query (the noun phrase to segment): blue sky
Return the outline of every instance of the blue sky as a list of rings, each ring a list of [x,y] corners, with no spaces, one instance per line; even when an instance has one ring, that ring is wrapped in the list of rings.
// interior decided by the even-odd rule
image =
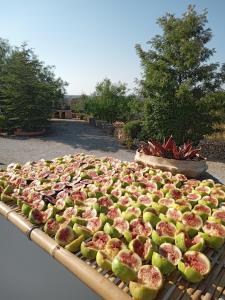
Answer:
[[[130,89],[135,87],[134,79],[140,77],[141,71],[139,61],[134,48],[135,44],[139,43],[145,47],[147,41],[161,31],[155,22],[157,18],[169,11],[178,15],[184,12],[189,4],[195,4],[197,10],[208,9],[209,26],[212,28],[214,36],[209,46],[216,48],[217,52],[214,61],[225,62],[225,0],[200,0],[196,1],[176,0],[73,0],[37,0],[8,0],[0,0],[0,37],[7,39],[14,45],[18,45],[25,41],[32,47],[39,58],[48,64],[56,66],[55,72],[70,84],[66,90],[70,94],[90,93],[94,91],[96,83],[107,77],[114,82],[122,81],[127,83]]]

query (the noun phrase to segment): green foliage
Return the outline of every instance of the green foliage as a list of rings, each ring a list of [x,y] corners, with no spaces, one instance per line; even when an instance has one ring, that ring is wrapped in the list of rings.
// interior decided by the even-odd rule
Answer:
[[[29,131],[42,129],[47,126],[48,120],[52,113],[53,108],[56,106],[58,101],[63,98],[65,83],[59,78],[55,78],[52,67],[45,66],[29,48],[25,44],[18,48],[10,48],[5,52],[3,66],[0,70],[0,87],[1,111],[7,122],[7,126],[9,130],[18,127]],[[4,45],[0,39],[0,46]]]
[[[85,102],[85,112],[100,120],[104,120],[111,123],[117,120],[123,121],[127,121],[138,116],[140,109],[141,105],[139,100],[135,99],[135,95],[127,95],[127,90],[126,85],[120,82],[117,84],[113,84],[109,79],[105,79],[100,83],[97,84],[95,93],[89,97],[89,100]],[[138,110],[138,104],[140,105]]]
[[[134,121],[130,121],[125,124],[123,128],[124,130],[124,131],[128,137],[129,138],[133,139],[138,138],[140,133],[142,129],[142,122],[139,120],[132,120]]]
[[[144,136],[162,140],[172,134],[179,145],[184,141],[190,139],[197,143],[204,135],[212,133],[214,129],[212,124],[219,123],[224,118],[225,94],[223,87],[225,80],[225,68],[224,64],[219,70],[219,63],[209,63],[208,60],[214,54],[215,50],[207,48],[206,45],[211,39],[212,33],[210,29],[206,28],[207,20],[207,13],[198,14],[191,5],[186,12],[180,19],[171,14],[166,14],[166,16],[159,18],[158,23],[162,29],[162,35],[156,35],[149,43],[151,47],[148,51],[144,51],[139,44],[135,47],[140,58],[143,70],[143,77],[140,83],[140,91],[146,99],[144,107],[144,128],[142,134]]]
[[[79,113],[84,113],[85,111],[86,104],[88,101],[88,96],[84,94],[82,95],[81,96],[79,100],[75,100],[75,101],[71,103],[71,109],[76,112]]]
[[[7,123],[6,122],[6,118],[2,115],[0,115],[0,129],[4,129],[5,128]]]

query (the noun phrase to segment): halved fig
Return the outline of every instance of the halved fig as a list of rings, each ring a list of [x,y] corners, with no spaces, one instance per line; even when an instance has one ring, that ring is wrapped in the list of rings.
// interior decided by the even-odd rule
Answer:
[[[198,215],[202,218],[203,222],[206,221],[211,214],[211,210],[209,206],[201,204],[196,204],[198,205],[195,205],[192,211],[194,213],[197,215]]]
[[[131,206],[127,208],[126,211],[122,212],[122,217],[126,220],[130,222],[132,220],[136,218],[139,218],[141,215],[141,209],[139,207]]]
[[[28,204],[27,203],[23,203],[21,209],[22,213],[26,216],[28,217],[31,209],[33,208]]]
[[[73,252],[77,252],[80,248],[81,243],[84,241],[85,237],[82,235],[80,235],[80,236],[65,246],[65,249],[69,251],[75,253]]]
[[[111,191],[111,199],[114,201],[118,201],[121,196],[122,196],[122,192],[121,189],[117,188],[113,189]]]
[[[166,215],[160,214],[160,219],[164,221],[176,223],[176,222],[181,220],[182,216],[182,215],[181,211],[175,208],[169,208],[166,213]]]
[[[95,217],[94,218],[88,219],[86,227],[87,229],[91,230],[92,233],[94,233],[100,230],[101,230],[102,226],[102,221],[99,219],[101,218]]]
[[[195,237],[191,239],[185,232],[181,232],[175,236],[175,243],[178,248],[183,252],[186,252],[187,250],[202,251],[204,247],[205,243],[203,237],[199,234],[195,236]]]
[[[81,244],[80,250],[83,256],[90,259],[95,259],[98,251],[98,248],[96,244],[91,240],[92,241],[83,241]]]
[[[107,212],[108,208],[113,205],[113,201],[107,196],[103,196],[99,198],[95,204],[93,204],[93,208],[95,208],[96,209],[98,213],[103,213]]]
[[[32,203],[32,207],[35,208],[39,209],[40,210],[45,210],[46,208],[46,204],[44,200],[36,200]]]
[[[156,250],[156,245],[150,240],[152,239],[142,236],[139,235],[129,243],[129,249],[134,252],[138,254],[142,259],[143,260],[149,261],[151,258],[154,250],[155,252]]]
[[[113,225],[111,225],[108,223],[106,223],[104,227],[104,231],[112,237],[118,238],[122,236],[125,232],[129,230],[129,225],[128,221],[127,221],[120,217],[114,219]]]
[[[168,183],[166,183],[161,190],[163,191],[164,195],[165,195],[171,190],[176,188],[175,184],[170,182]]]
[[[67,220],[71,220],[73,216],[76,216],[77,214],[77,208],[75,207],[69,207],[65,209],[63,213],[63,217]]]
[[[154,300],[156,297],[160,289],[162,288],[163,284],[163,278],[161,273],[159,269],[158,268],[151,265],[145,265],[141,266],[138,272],[138,278],[137,282],[131,281],[129,285],[129,287],[132,297],[137,300]]]
[[[159,189],[163,186],[165,182],[163,177],[159,175],[158,176],[159,172],[158,170],[157,174],[152,176],[151,178],[151,182],[155,183],[157,184],[157,188]]]
[[[205,196],[209,195],[211,191],[210,187],[208,186],[197,186],[195,189],[195,191],[201,195],[202,197]]]
[[[201,234],[204,239],[209,247],[216,249],[219,249],[224,244],[225,238],[225,226],[221,224],[207,221],[204,225],[202,229],[203,229],[203,233]]]
[[[186,199],[178,199],[173,207],[180,210],[182,213],[188,211],[190,211],[192,208],[192,206],[190,202]]]
[[[147,207],[151,206],[151,205],[153,201],[151,197],[149,196],[151,195],[142,195],[138,197],[137,202],[137,206],[142,210],[143,210]]]
[[[200,184],[200,186],[207,186],[211,188],[214,187],[215,182],[211,179],[204,179],[206,180],[202,180]]]
[[[219,209],[215,210],[212,214],[212,218],[214,219],[214,221],[218,223],[219,222],[221,222],[224,226],[225,224],[225,210],[223,209]]]
[[[160,221],[156,226],[156,230],[153,230],[152,235],[152,239],[157,245],[161,245],[161,244],[166,242],[173,243],[174,241],[175,235],[177,230],[175,225],[172,223],[167,222],[163,221]]]
[[[117,238],[113,238],[111,239],[106,243],[105,248],[106,254],[108,255],[110,259],[112,259],[121,251],[119,250],[126,249],[127,249],[126,245],[123,242],[123,241]]]
[[[132,205],[133,201],[131,197],[127,196],[121,196],[118,201],[116,205],[122,210],[120,211],[125,211],[128,207]]]
[[[196,192],[191,192],[193,193],[188,193],[186,197],[191,204],[192,206],[196,205],[201,198],[201,195],[200,194]]]
[[[172,188],[174,189],[170,189],[166,194],[166,197],[169,198],[176,199],[180,199],[182,196],[182,191],[176,188]]]
[[[108,209],[108,210],[106,214],[104,213],[100,213],[100,218],[103,224],[108,223],[112,225],[115,218],[120,217],[121,217],[122,213],[121,215],[121,210],[119,208],[112,206]]]
[[[154,190],[153,192],[152,190],[150,194],[154,202],[155,200],[157,202],[159,199],[164,197],[164,193],[160,190]]]
[[[73,229],[68,225],[62,225],[58,230],[56,233],[55,238],[56,241],[59,245],[64,246],[68,244],[75,239],[75,237]]]
[[[66,201],[65,203],[64,199],[60,198],[56,201],[55,206],[55,207],[57,211],[61,211],[65,209],[66,207]]]
[[[52,190],[56,191],[60,191],[64,189],[65,187],[65,183],[61,182],[56,182],[58,183],[54,183],[52,186]]]
[[[202,280],[209,272],[211,268],[211,265],[209,260],[203,253],[196,251],[188,251],[183,255],[183,259],[178,264],[178,268],[179,270],[182,274],[184,278],[190,282],[195,283],[196,283]]]
[[[169,208],[174,206],[175,202],[175,200],[171,198],[163,198],[159,199],[157,204],[161,207],[160,208],[159,211],[163,213],[166,213],[168,209]]]
[[[152,227],[150,223],[148,222],[144,222],[143,220],[139,219],[133,219],[130,223],[130,233],[131,231],[132,238],[134,238],[138,235],[141,235],[147,237],[151,235],[152,231]]]
[[[43,215],[41,211],[36,208],[32,208],[34,209],[31,209],[29,213],[29,217],[28,217],[30,222],[33,224],[39,225],[43,223]]]
[[[177,222],[176,225],[178,229],[184,231],[188,233],[188,235],[192,237],[197,234],[197,233],[203,225],[203,222],[200,216],[195,214],[192,212],[185,212],[182,217],[181,222]]]
[[[111,271],[112,269],[112,260],[110,256],[109,258],[109,256],[105,250],[99,250],[97,253],[96,258],[96,262],[100,268],[101,267],[104,271],[105,270]]]
[[[141,258],[135,253],[131,251],[127,250],[121,250],[114,258],[112,262],[112,270],[116,276],[120,278],[123,282],[128,282],[132,280],[136,280],[137,276],[137,273],[140,268],[142,264]]]
[[[86,206],[92,206],[97,202],[97,198],[93,197],[95,198],[88,198],[83,200],[83,204]]]
[[[217,199],[219,202],[220,203],[225,201],[225,188],[223,191],[222,187],[218,188],[217,189],[216,187],[212,189],[210,194],[212,197],[217,198]]]
[[[103,250],[107,242],[110,238],[109,235],[108,235],[102,231],[101,231],[94,233],[92,240],[90,241],[83,241],[81,244],[81,252],[83,256],[88,258],[93,259],[96,257],[98,250]]]
[[[49,235],[51,236],[55,235],[58,230],[60,227],[60,225],[55,219],[51,218],[49,219],[48,219],[44,226],[44,232]]]
[[[90,237],[90,235],[91,237],[93,233],[92,232],[90,229],[86,228],[87,227],[80,224],[76,223],[75,223],[73,227],[73,229],[77,236],[81,236],[82,235],[86,238]]]
[[[88,198],[87,197],[87,196],[86,192],[82,191],[79,189],[78,189],[74,191],[70,194],[71,199],[73,200],[75,204],[79,205],[83,205],[83,201]]]
[[[218,203],[218,199],[212,196],[204,196],[200,201],[199,199],[199,204],[207,205],[208,206],[212,209],[218,207],[219,201]]]
[[[172,244],[168,243],[164,243],[159,246],[159,253],[155,252],[153,252],[152,258],[152,262],[153,266],[158,267],[162,273],[162,274],[167,275],[168,275],[173,271],[175,270],[178,263],[181,259],[182,258],[182,254],[179,248],[176,246]]]
[[[42,211],[43,220],[43,224],[44,223],[51,218],[55,217],[55,208],[53,206],[49,206],[45,211]]]
[[[156,228],[155,227],[158,222],[160,222],[159,214],[155,209],[150,207],[151,208],[146,208],[143,213],[143,218],[144,222],[149,222],[152,226],[152,227]]]

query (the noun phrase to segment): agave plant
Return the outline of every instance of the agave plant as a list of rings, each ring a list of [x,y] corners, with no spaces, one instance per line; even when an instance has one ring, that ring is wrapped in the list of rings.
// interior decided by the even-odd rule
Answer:
[[[143,152],[144,154],[149,155],[167,158],[179,160],[199,160],[203,158],[200,156],[200,152],[201,148],[193,148],[192,143],[190,142],[185,143],[181,146],[177,146],[172,136],[171,136],[166,140],[165,140],[163,144],[160,143],[156,141],[150,140],[149,139],[148,143],[142,142],[138,150],[139,152]]]

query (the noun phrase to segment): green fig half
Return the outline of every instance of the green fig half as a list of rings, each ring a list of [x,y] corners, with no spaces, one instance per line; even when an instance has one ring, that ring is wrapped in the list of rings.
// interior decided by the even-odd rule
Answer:
[[[58,230],[56,233],[55,238],[56,241],[59,245],[64,246],[68,244],[74,240],[75,239],[75,235],[73,229],[68,225],[62,225]]]
[[[131,281],[129,285],[130,292],[133,298],[137,300],[153,300],[156,298],[159,291],[162,288],[163,284],[163,277],[159,269],[158,268],[151,265],[144,265],[139,269],[138,274],[138,278],[137,282]]]
[[[168,243],[164,243],[159,246],[159,253],[155,252],[153,252],[152,259],[152,264],[160,269],[160,270],[164,275],[168,275],[175,270],[178,263],[181,259],[182,258],[182,254],[179,248],[172,244]]]
[[[136,280],[137,276],[137,273],[140,268],[142,264],[141,258],[135,253],[131,251],[127,250],[121,250],[115,257],[112,262],[112,270],[116,276],[120,278],[123,282],[128,282],[132,280]]]
[[[129,243],[129,249],[137,254],[143,259],[141,260],[150,261],[152,257],[153,251],[156,251],[156,245],[152,242],[150,238],[143,236],[138,235],[138,236]]]
[[[198,215],[197,215],[192,212],[185,212],[182,217],[181,222],[177,222],[176,225],[178,230],[181,230],[187,232],[189,236],[193,237],[193,236],[197,234],[203,225],[203,223],[202,218]]]
[[[80,236],[65,246],[65,249],[73,253],[79,251],[80,249],[81,244],[84,240],[86,238],[82,235],[80,235]]]
[[[202,228],[203,232],[201,235],[204,239],[207,245],[212,248],[217,249],[218,249],[223,246],[223,245],[225,241],[225,226],[219,223],[207,221]]]
[[[174,242],[175,236],[177,231],[176,226],[172,223],[167,222],[163,221],[160,221],[156,226],[156,230],[153,230],[152,233],[152,239],[155,244],[160,245],[163,243],[167,242],[172,243]]]
[[[194,237],[191,239],[188,235],[188,234],[184,232],[179,232],[175,237],[175,243],[178,248],[183,252],[185,252],[188,250],[201,251],[204,249],[205,243],[204,238],[199,234]]]
[[[209,272],[211,268],[211,265],[209,260],[203,253],[196,251],[188,251],[183,255],[183,259],[178,264],[178,268],[181,273],[186,280],[192,283],[196,283],[199,282],[204,279],[204,278]]]

